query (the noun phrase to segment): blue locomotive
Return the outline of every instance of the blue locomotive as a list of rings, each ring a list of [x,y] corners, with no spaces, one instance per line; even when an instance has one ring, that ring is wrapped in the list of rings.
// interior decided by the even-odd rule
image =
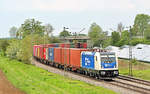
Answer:
[[[118,62],[116,54],[113,52],[95,52],[85,51],[81,53],[81,65],[82,69],[86,75],[95,76],[101,78],[106,78],[104,79],[108,78],[109,79],[115,77],[119,75],[118,66]]]

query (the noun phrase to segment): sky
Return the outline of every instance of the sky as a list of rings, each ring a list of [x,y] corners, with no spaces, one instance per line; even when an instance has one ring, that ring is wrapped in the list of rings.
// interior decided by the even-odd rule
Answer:
[[[22,23],[23,24],[26,19],[30,19],[33,18],[42,22],[43,25],[50,23],[54,28],[53,35],[58,35],[63,29],[63,27],[68,27],[71,32],[79,32],[84,28],[86,29],[85,30],[81,32],[87,34],[90,26],[93,22],[95,22],[104,30],[102,31],[107,31],[111,32],[111,29],[116,30],[117,28],[117,24],[121,22],[122,22],[125,27],[131,26],[134,24],[134,20],[136,15],[142,13],[150,15],[150,0],[0,0],[0,37],[9,37],[9,29],[13,26],[19,27]]]

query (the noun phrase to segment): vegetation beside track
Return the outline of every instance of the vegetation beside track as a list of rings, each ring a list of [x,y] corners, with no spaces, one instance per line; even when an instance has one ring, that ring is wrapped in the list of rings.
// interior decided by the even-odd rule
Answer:
[[[89,84],[79,81],[70,79],[70,78],[65,77],[52,73],[49,72],[43,69],[39,68],[36,67],[32,65],[28,65],[20,62],[16,60],[11,60],[8,58],[4,57],[0,57],[0,69],[2,69],[4,73],[7,77],[9,81],[10,81],[18,88],[19,88],[24,91],[28,94],[114,94],[116,93],[112,91],[107,89]]]
[[[133,76],[139,78],[146,80],[150,80],[150,74],[149,76],[150,70],[150,64],[137,61],[136,61],[132,64],[133,66]],[[120,59],[119,62],[119,70],[120,74],[127,75],[128,75],[129,69],[129,65],[128,60],[126,60]]]

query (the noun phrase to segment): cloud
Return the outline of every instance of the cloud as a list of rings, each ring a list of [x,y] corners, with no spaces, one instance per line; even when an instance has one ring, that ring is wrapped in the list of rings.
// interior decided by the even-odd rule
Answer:
[[[45,2],[42,0],[33,0],[33,5],[34,9],[36,9],[44,11],[87,11],[92,10],[90,11],[97,10],[95,11],[100,10],[104,10],[117,9],[122,10],[120,9],[126,10],[134,8],[134,5],[129,1],[131,0],[57,0],[49,2]]]
[[[150,4],[150,0],[133,0],[132,3],[134,3],[136,5],[136,9],[150,9],[150,5],[148,4]]]
[[[86,0],[59,0],[51,1],[43,2],[43,0],[33,0],[33,8],[38,10],[47,11],[82,11],[87,9],[88,8],[88,4],[84,4],[87,3]]]
[[[123,11],[128,11],[133,10],[135,11],[139,9],[150,9],[149,2],[150,4],[150,0],[5,0],[4,2],[3,0],[0,6],[1,10],[16,11],[57,11],[55,12],[60,11],[58,12],[63,11],[82,11],[107,11],[111,10],[112,11],[116,10]]]

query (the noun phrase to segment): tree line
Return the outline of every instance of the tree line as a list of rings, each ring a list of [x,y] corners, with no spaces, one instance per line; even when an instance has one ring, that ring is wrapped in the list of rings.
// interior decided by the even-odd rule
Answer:
[[[7,56],[11,58],[12,59],[17,59],[26,63],[29,63],[31,59],[33,50],[33,45],[43,44],[54,43],[58,43],[62,41],[58,39],[61,37],[73,36],[75,35],[70,33],[71,31],[65,29],[61,31],[58,37],[52,35],[54,29],[52,25],[50,24],[42,25],[42,22],[39,21],[34,19],[26,19],[23,24],[21,24],[19,28],[12,26],[14,27],[10,28],[9,33],[11,38],[9,39],[0,39],[0,54],[3,56]],[[89,26],[88,34],[80,34],[80,36],[86,36],[90,37],[92,46],[95,47],[100,47],[100,46],[104,48],[110,45],[117,46],[129,45],[129,41],[131,44],[131,45],[135,45],[139,43],[150,44],[150,16],[145,14],[139,14],[135,16],[134,24],[130,30],[120,22],[117,27],[117,30],[111,30],[113,31],[110,36],[108,33],[108,31],[103,31],[103,29],[97,24],[95,22],[91,24],[90,28]]]
[[[51,24],[42,25],[42,22],[38,21],[34,19],[26,19],[22,25],[18,28],[14,27],[10,28],[9,33],[11,38],[9,39],[1,39],[0,42],[0,51],[2,56],[6,56],[12,59],[17,59],[26,63],[30,63],[30,62],[32,55],[33,49],[33,45],[43,44],[54,43],[59,43],[60,41],[57,37],[53,36],[52,33],[54,29]]]
[[[104,47],[106,47],[110,45],[117,46],[119,47],[125,45],[135,45],[140,43],[145,44],[150,44],[150,16],[146,14],[140,14],[136,15],[134,22],[134,25],[129,28],[129,26],[125,26],[120,22],[117,27],[117,30],[111,30],[113,31],[109,37],[108,33],[109,32],[103,31],[101,27],[95,23],[92,24],[89,30],[88,35],[90,37],[94,44],[94,46],[99,46],[100,44]]]

